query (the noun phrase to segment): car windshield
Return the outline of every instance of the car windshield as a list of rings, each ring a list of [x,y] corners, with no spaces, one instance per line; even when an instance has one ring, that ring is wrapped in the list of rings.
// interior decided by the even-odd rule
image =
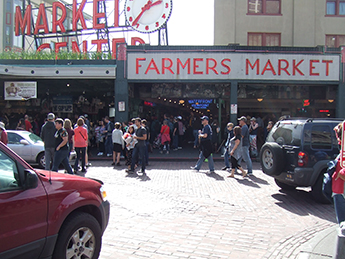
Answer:
[[[24,131],[21,133],[24,137],[24,134],[26,139],[30,139],[33,143],[37,143],[42,142],[42,139],[33,133],[25,131]]]
[[[280,145],[292,145],[297,146],[301,145],[302,132],[303,128],[303,124],[298,122],[299,121],[294,122],[288,121],[280,121],[282,122],[277,122],[267,137],[267,141],[270,142],[275,142],[279,144]]]

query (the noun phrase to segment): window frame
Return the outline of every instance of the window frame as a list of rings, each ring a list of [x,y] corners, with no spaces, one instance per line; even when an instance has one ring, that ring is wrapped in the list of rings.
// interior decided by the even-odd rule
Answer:
[[[325,7],[325,17],[345,17],[345,14],[339,14],[340,4],[341,2],[345,2],[344,0],[326,0]],[[327,14],[327,3],[329,3],[330,2],[335,2],[335,14]]]
[[[335,37],[335,46],[333,47],[337,48],[341,46],[345,46],[344,45],[340,45],[339,42],[339,37],[341,36],[345,37],[345,34],[341,35],[330,34],[326,34],[325,37],[325,45],[328,47],[333,48],[329,46],[327,46],[327,37]]]
[[[249,36],[252,35],[261,35],[262,37],[262,45],[260,45],[264,47],[267,46],[266,43],[266,37],[269,35],[278,35],[279,37],[279,45],[276,47],[280,47],[281,45],[281,33],[277,33],[273,32],[275,33],[259,32],[248,32],[247,35],[247,46],[251,46],[253,45],[249,45]]]
[[[267,13],[266,10],[266,1],[270,1],[268,0],[262,0],[262,8],[263,12],[261,13],[250,13],[249,10],[249,1],[251,0],[247,0],[247,15],[263,15],[268,16],[266,15],[273,16],[282,16],[281,8],[282,0],[276,0],[279,1],[279,13]]]

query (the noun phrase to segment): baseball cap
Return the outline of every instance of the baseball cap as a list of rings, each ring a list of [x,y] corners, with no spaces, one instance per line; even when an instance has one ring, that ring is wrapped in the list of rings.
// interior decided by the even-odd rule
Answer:
[[[201,120],[204,120],[205,119],[209,121],[209,117],[208,116],[205,116],[201,117]]]
[[[5,130],[5,124],[2,122],[0,122],[0,128],[4,130]]]
[[[246,122],[247,120],[248,119],[244,116],[240,116],[242,117],[238,118],[238,121],[241,121],[242,120]]]
[[[47,116],[48,121],[49,120],[51,120],[55,119],[55,115],[53,113],[49,113]]]

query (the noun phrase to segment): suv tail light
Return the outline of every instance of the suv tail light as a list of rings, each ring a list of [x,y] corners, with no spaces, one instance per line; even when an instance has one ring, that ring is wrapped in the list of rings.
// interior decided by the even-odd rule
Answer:
[[[298,157],[298,166],[302,167],[307,165],[308,163],[308,158],[307,154],[303,152],[299,152]]]

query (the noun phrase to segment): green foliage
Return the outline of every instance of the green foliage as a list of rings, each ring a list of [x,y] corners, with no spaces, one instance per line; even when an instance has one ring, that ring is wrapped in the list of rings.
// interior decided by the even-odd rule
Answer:
[[[24,51],[20,52],[12,51],[5,51],[0,53],[0,59],[6,59],[37,60],[53,60],[57,59],[62,60],[100,60],[98,59],[104,60],[108,60],[113,59],[111,52],[95,52],[79,53],[75,52],[61,51],[56,54],[54,51],[49,51],[43,50],[39,52],[31,51]]]

